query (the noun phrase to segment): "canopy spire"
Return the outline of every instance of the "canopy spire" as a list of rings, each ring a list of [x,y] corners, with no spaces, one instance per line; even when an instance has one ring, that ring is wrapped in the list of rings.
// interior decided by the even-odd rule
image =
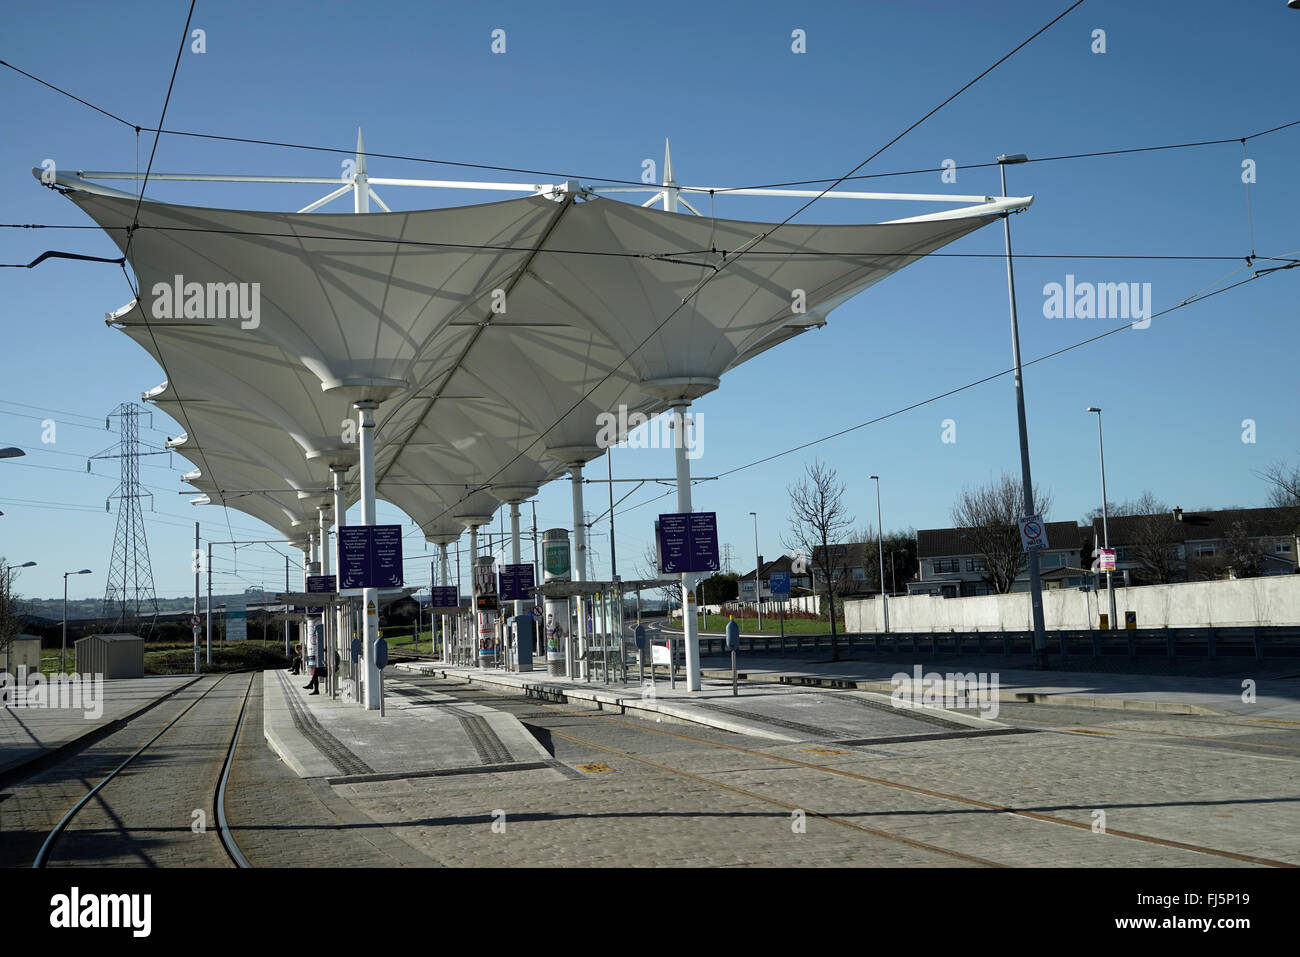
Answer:
[[[355,175],[353,183],[354,213],[369,213],[369,187],[362,131],[360,127],[358,128],[355,164]]]
[[[673,171],[669,139],[666,136],[663,170],[663,185],[667,188],[663,191],[664,209],[668,211],[676,212],[679,194],[677,189]]]

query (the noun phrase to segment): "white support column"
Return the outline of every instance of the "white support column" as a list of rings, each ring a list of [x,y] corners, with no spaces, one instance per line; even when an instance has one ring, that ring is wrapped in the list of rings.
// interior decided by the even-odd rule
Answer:
[[[586,581],[586,530],[584,526],[584,504],[582,478],[583,463],[579,461],[571,464],[573,524],[574,528],[574,544],[572,568],[572,580],[577,582]],[[577,599],[577,628],[579,665],[577,675],[570,671],[570,676],[585,680],[589,677],[589,664],[586,656],[589,641],[586,625],[586,599],[580,594]]]
[[[702,689],[699,649],[699,633],[694,591],[699,575],[685,572],[682,576],[683,626],[685,643],[687,691],[697,691]],[[678,511],[684,513],[693,511],[691,494],[690,461],[688,457],[687,414],[689,403],[681,403],[673,407],[674,443],[676,470]]]
[[[443,586],[447,586],[449,575],[449,568],[447,548],[449,544],[443,541],[439,544],[440,558],[440,576],[439,583]],[[443,661],[450,661],[449,647],[450,633],[449,628],[448,615],[444,612],[441,616],[443,643]]]
[[[467,667],[476,668],[478,664],[479,621],[481,613],[477,610],[478,581],[477,572],[478,546],[478,523],[468,525],[469,535],[469,560],[471,595],[469,619],[471,624],[469,638],[469,662],[461,662]]]
[[[320,563],[319,574],[324,576],[329,574],[331,565],[330,550],[331,503],[323,502],[318,507],[319,543],[318,547]],[[320,617],[322,632],[322,658],[318,663],[325,667],[327,676],[336,677],[334,665],[335,636],[329,622],[329,607],[324,605]],[[332,697],[335,692],[334,680],[327,680],[328,692]]]
[[[518,502],[510,502],[511,549],[511,563],[516,566],[521,564],[520,531],[520,511]],[[515,617],[524,614],[524,601],[516,599],[513,604]]]
[[[354,403],[359,415],[359,435],[362,525],[374,525],[376,520],[376,483],[374,453],[374,411],[378,406],[378,402],[363,400]],[[366,710],[380,710],[379,684],[380,678],[375,656],[378,637],[378,588],[365,588],[362,594],[362,649],[364,664],[364,701]]]
[[[348,466],[332,464],[330,468],[332,480],[333,506],[333,515],[336,527],[340,528],[346,526],[346,510],[343,485]],[[350,654],[351,630],[348,626],[349,615],[341,604],[335,610],[335,630],[340,656],[351,673]],[[333,567],[337,570],[341,568],[338,558],[338,536],[336,531],[335,538]],[[355,686],[353,692],[355,697]]]

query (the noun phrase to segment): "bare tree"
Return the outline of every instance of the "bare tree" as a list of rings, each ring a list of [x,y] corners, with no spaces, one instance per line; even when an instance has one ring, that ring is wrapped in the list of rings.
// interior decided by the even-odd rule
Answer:
[[[1123,503],[1118,514],[1131,516],[1134,540],[1130,548],[1130,555],[1151,582],[1159,584],[1175,582],[1184,576],[1187,561],[1178,557],[1178,547],[1183,544],[1182,530],[1168,505],[1148,490],[1133,502]]]
[[[1243,521],[1236,521],[1226,531],[1226,561],[1235,578],[1256,578],[1261,576],[1268,551],[1264,539],[1252,534],[1252,530]]]
[[[1275,507],[1300,507],[1300,467],[1288,467],[1285,463],[1279,462],[1270,466],[1262,472],[1256,474],[1267,482],[1271,486],[1269,494],[1269,505]]]
[[[637,573],[643,580],[661,579],[661,574],[659,570],[657,549],[654,543],[650,543],[646,547],[641,559],[637,566]],[[673,578],[662,578],[662,582],[656,589],[661,599],[671,606],[682,607],[681,577],[677,576]]]
[[[951,512],[954,527],[962,530],[971,550],[984,556],[986,569],[984,579],[997,593],[1008,593],[1026,562],[1018,522],[1023,514],[1023,486],[1020,480],[1009,473],[984,485],[964,488]],[[1051,496],[1034,487],[1035,508],[1045,517],[1051,506]]]
[[[816,460],[813,465],[805,467],[805,478],[787,490],[791,500],[790,531],[782,540],[784,547],[804,556],[814,570],[814,589],[819,581],[827,594],[832,642],[832,661],[839,661],[834,596],[844,584],[842,580],[852,557],[842,539],[855,522],[844,503],[845,487],[838,480],[836,470]]]
[[[0,559],[0,653],[6,651],[14,637],[21,632],[23,614],[21,597],[12,591],[12,580],[21,573],[21,569],[7,564],[2,556]]]
[[[1270,466],[1262,472],[1255,473],[1269,485],[1268,506],[1285,510],[1290,523],[1292,532],[1300,533],[1300,466],[1290,467],[1284,463],[1279,462]]]

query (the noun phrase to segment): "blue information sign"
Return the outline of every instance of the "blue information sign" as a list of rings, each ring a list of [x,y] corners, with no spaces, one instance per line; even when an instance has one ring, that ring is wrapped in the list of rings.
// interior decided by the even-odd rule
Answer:
[[[790,574],[787,572],[773,572],[769,574],[769,587],[772,599],[788,599],[791,593]]]
[[[432,586],[431,591],[431,599],[430,604],[432,608],[459,609],[459,599],[457,586]]]
[[[320,576],[307,576],[307,592],[334,592],[336,588],[336,577],[332,575],[324,575]],[[307,614],[321,614],[325,610],[323,606],[308,607]]]
[[[389,588],[402,586],[402,527],[398,525],[377,525],[373,526],[343,526],[338,529],[338,537],[340,568],[338,583],[340,589]]]
[[[659,540],[661,556],[660,573],[669,574],[718,571],[720,564],[715,512],[695,512],[691,513],[668,513],[659,516]]]
[[[499,577],[499,595],[501,601],[528,600],[532,597],[529,591],[534,585],[534,566],[530,563],[514,565],[509,564],[501,566]]]

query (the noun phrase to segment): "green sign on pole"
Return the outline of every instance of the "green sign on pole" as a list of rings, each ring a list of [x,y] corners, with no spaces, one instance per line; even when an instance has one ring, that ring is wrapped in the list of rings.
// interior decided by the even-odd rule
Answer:
[[[570,546],[567,540],[543,542],[543,561],[546,574],[558,577],[570,575]]]

